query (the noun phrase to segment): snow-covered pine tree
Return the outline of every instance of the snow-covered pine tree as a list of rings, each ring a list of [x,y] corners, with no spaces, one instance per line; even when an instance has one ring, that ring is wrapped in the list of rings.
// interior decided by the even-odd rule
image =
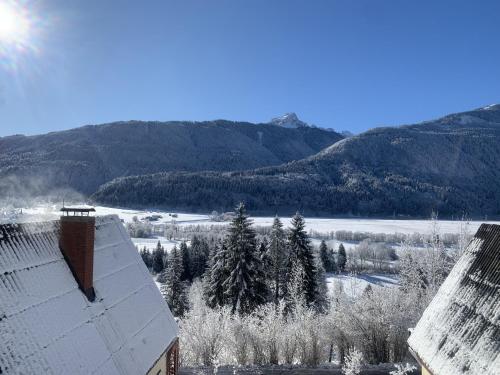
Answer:
[[[278,217],[275,217],[270,234],[270,241],[268,249],[269,257],[271,266],[269,271],[271,278],[271,291],[273,295],[273,301],[276,305],[284,294],[286,279],[286,249],[287,251],[286,236],[283,229],[283,225]]]
[[[339,246],[338,253],[337,262],[337,266],[340,272],[344,272],[347,261],[347,256],[345,248],[342,242]]]
[[[212,248],[211,252],[209,268],[205,275],[204,286],[204,297],[208,306],[212,308],[225,306],[227,302],[227,298],[225,294],[225,290],[224,283],[230,275],[230,271],[228,267],[228,251],[225,242],[221,242]]]
[[[327,272],[337,272],[338,266],[337,268],[337,263],[336,263],[334,250],[332,248],[328,248],[328,258],[330,259],[331,265],[331,270]]]
[[[269,288],[271,284],[271,276],[270,271],[272,267],[271,266],[271,260],[269,252],[269,243],[267,237],[264,237],[258,246],[258,255],[261,265],[263,272],[265,272],[265,281]]]
[[[205,239],[194,236],[191,242],[190,252],[191,268],[190,266],[191,275],[193,279],[197,278],[201,278],[205,272],[208,266],[209,246]]]
[[[229,254],[228,262],[228,266],[231,273],[224,283],[225,291],[233,313],[247,314],[253,311],[255,307],[265,302],[265,296],[261,294],[261,277],[259,269],[259,260],[256,247],[256,238],[254,230],[251,228],[252,222],[247,217],[244,204],[241,203],[236,209],[236,216],[232,221],[229,227],[229,232],[226,240]]]
[[[327,310],[328,304],[328,288],[326,283],[326,279],[325,270],[322,263],[321,259],[317,256],[315,260],[317,270],[316,275],[316,280],[318,287],[317,291],[317,295],[315,303],[315,307],[317,311],[323,312]]]
[[[268,242],[266,238],[264,238],[259,245],[258,250],[258,257],[259,261],[256,268],[256,294],[264,297],[265,302],[269,302],[271,294],[270,283],[270,275],[269,271],[271,267],[271,262],[268,251],[269,246]]]
[[[288,238],[288,244],[290,252],[287,270],[288,273],[287,280],[289,284],[292,271],[299,265],[303,273],[303,277],[301,278],[299,287],[303,292],[306,304],[309,306],[313,305],[316,301],[318,294],[317,271],[315,259],[312,248],[310,244],[309,238],[305,230],[305,222],[303,217],[298,212],[292,219],[292,227],[290,230]]]
[[[161,245],[160,241],[158,241],[156,249],[153,252],[153,258],[152,263],[153,261],[152,267],[154,272],[158,274],[159,273],[160,273],[164,270],[165,266],[164,260],[165,254],[164,249]]]
[[[182,268],[182,258],[180,252],[175,245],[171,252],[169,261],[165,273],[165,281],[161,287],[161,292],[174,315],[180,317],[184,315],[188,308],[187,288],[186,283],[181,280]]]
[[[162,271],[162,272],[158,274],[156,278],[156,282],[161,283],[159,284],[164,284],[166,282],[167,276],[167,267],[165,267]]]
[[[413,255],[417,252],[407,242],[403,242],[401,253],[399,260],[399,271],[401,288],[407,293],[414,292],[418,292],[418,294],[425,291],[427,287],[427,282],[424,271],[421,265],[421,261]]]
[[[185,241],[182,241],[180,245],[179,250],[181,254],[182,262],[183,272],[181,276],[181,280],[190,282],[192,281],[191,264],[190,254],[189,249]]]
[[[269,270],[271,261],[269,255],[268,248],[269,250],[269,245],[268,241],[266,237],[265,236],[259,244],[258,249],[259,260],[260,259],[264,266],[264,269]]]

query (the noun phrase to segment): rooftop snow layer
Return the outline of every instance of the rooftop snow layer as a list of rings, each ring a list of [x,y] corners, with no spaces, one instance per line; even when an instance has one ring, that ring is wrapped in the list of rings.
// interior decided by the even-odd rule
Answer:
[[[0,374],[145,374],[177,335],[177,326],[167,306],[117,216],[96,217],[94,273],[95,302],[90,303],[79,288],[59,249],[58,243],[59,221],[0,226]]]
[[[464,254],[456,264],[421,318],[408,341],[411,348],[430,371],[435,375],[453,374],[482,375],[490,375],[499,374],[500,362],[500,226],[483,224],[479,229]]]

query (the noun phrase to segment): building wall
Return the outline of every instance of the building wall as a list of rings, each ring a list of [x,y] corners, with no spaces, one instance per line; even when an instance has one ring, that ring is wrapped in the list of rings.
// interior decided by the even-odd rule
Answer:
[[[422,366],[422,369],[421,374],[424,375],[432,375],[426,368]]]
[[[165,351],[157,361],[153,367],[148,371],[147,375],[166,375],[167,373],[167,351]]]
[[[164,351],[160,357],[153,366],[147,373],[146,375],[177,375],[179,366],[179,342],[177,338],[170,344],[168,349]]]

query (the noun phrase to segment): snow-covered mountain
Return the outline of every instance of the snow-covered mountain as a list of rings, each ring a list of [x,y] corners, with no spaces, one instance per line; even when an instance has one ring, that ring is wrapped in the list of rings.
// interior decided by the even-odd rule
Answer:
[[[200,122],[177,121],[165,122],[152,122],[132,121],[88,126],[41,135],[29,136],[20,135],[0,138],[0,195],[19,194],[21,188],[30,194],[70,187],[84,194],[93,193],[100,185],[118,177],[170,171],[201,171],[206,170],[227,171],[256,168],[280,164],[312,155],[343,138],[340,134],[312,127],[285,128],[267,124],[254,124],[221,120]]]
[[[309,127],[310,125],[300,120],[296,114],[294,113],[286,113],[285,115],[278,117],[272,119],[269,123],[270,124],[279,126],[287,128],[294,128]]]
[[[208,210],[218,207],[229,209],[241,201],[246,201],[248,209],[262,213],[292,213],[298,209],[306,214],[328,215],[335,214],[430,216],[431,210],[446,215],[500,216],[500,105],[495,105],[466,112],[453,114],[434,120],[408,126],[377,128],[342,140],[313,156],[281,165],[234,173],[207,172],[184,174],[175,173],[132,177],[125,180],[116,180],[102,187],[93,197],[99,202],[116,205],[168,206],[190,210]],[[169,195],[159,196],[157,191],[168,191]]]

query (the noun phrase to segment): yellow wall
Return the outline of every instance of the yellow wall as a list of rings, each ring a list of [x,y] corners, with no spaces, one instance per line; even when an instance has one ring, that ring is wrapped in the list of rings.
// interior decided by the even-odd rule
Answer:
[[[167,358],[166,360],[167,351],[165,351],[155,364],[149,371],[146,375],[155,375],[159,374],[164,375],[167,373],[166,370]]]
[[[422,369],[421,374],[424,375],[432,375],[426,368],[422,366]]]

